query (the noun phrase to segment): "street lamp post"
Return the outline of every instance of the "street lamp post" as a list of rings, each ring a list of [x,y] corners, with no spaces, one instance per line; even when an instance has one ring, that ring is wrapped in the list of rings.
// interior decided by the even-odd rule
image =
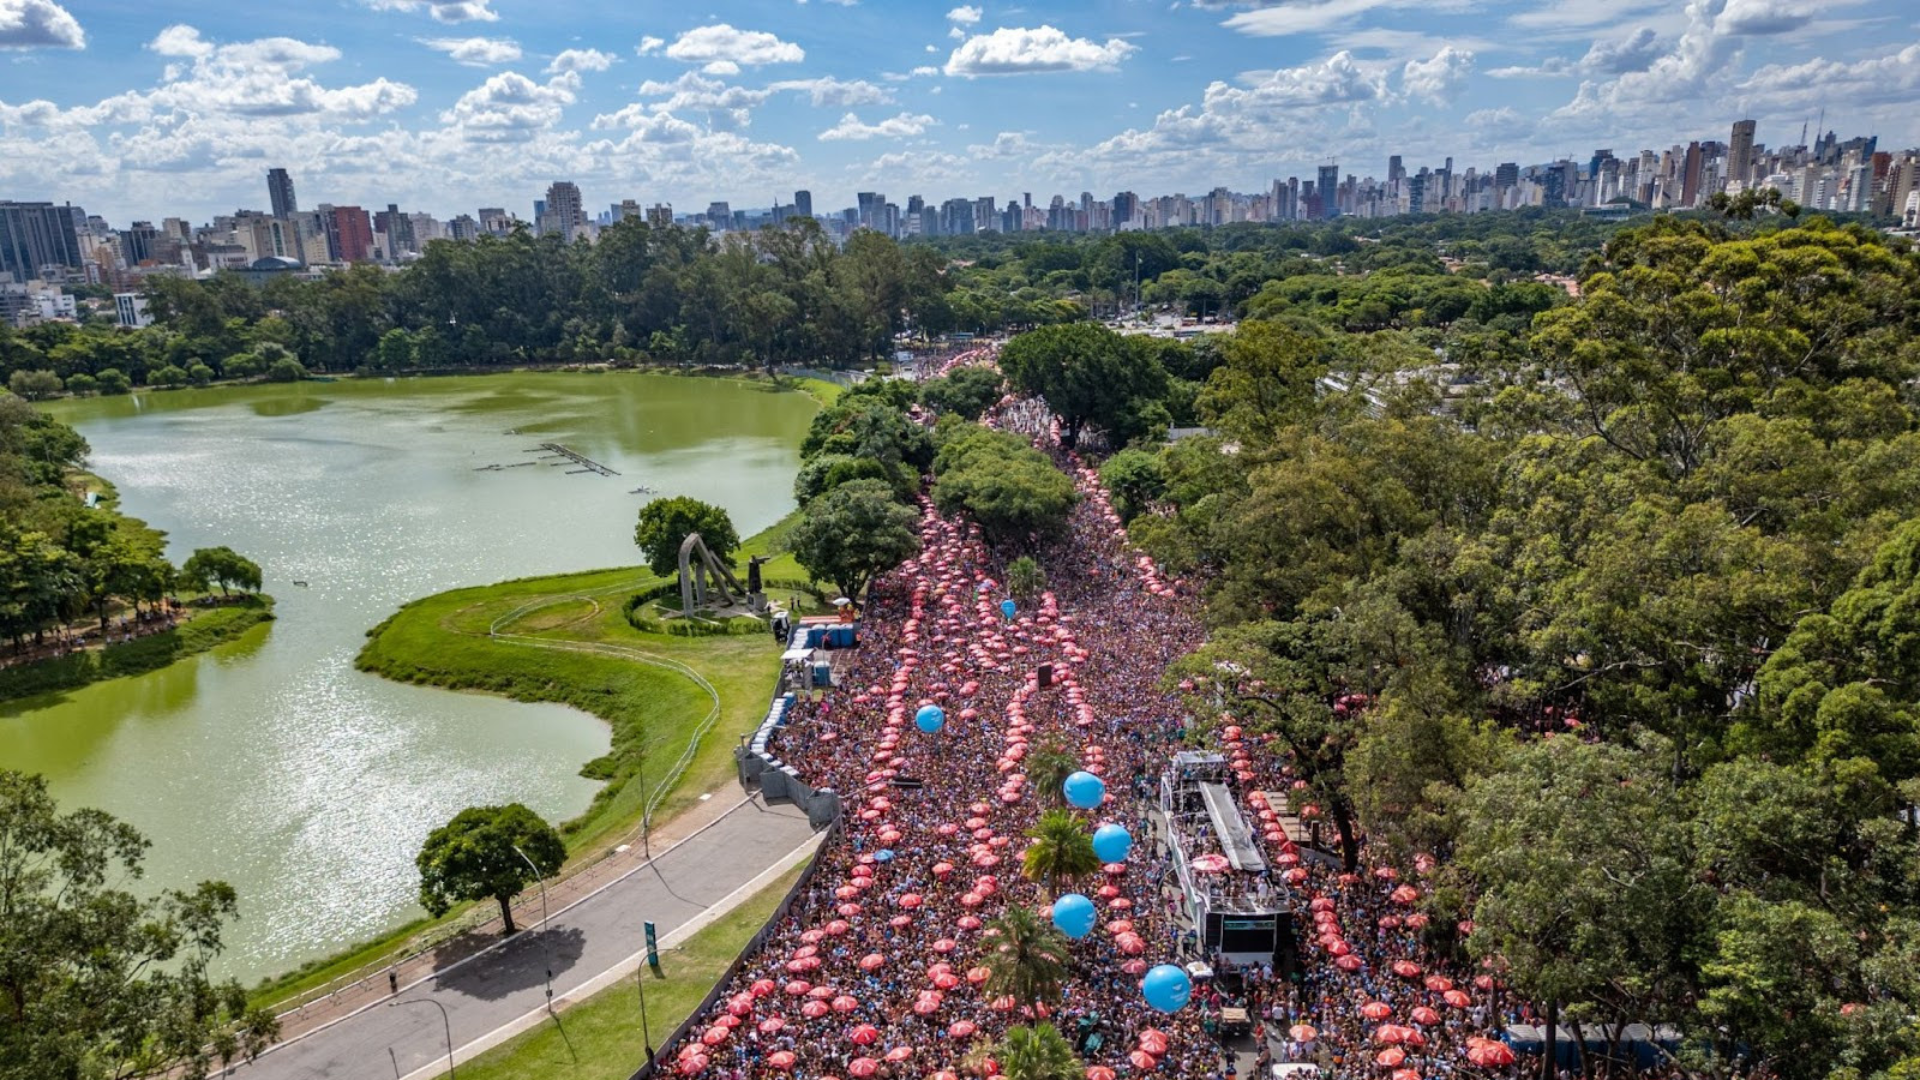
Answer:
[[[553,989],[552,984],[553,974],[552,945],[547,933],[549,916],[544,878],[532,860],[515,844],[512,849],[523,859],[535,875],[541,891],[542,907],[541,935],[546,953],[546,995],[548,1011],[552,1013]]]
[[[447,1045],[447,1055],[449,1064],[448,1075],[449,1080],[453,1080],[455,1073],[454,1050],[450,1025],[450,1017],[445,1006],[436,1000],[428,998],[419,999],[392,1000],[387,1003],[389,1007],[408,1004],[429,1004],[441,1010]]]

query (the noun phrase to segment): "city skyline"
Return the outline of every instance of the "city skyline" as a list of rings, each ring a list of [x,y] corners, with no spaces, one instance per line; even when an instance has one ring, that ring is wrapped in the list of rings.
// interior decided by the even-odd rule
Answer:
[[[317,9],[224,11],[164,0],[130,18],[82,1],[0,0],[0,198],[70,200],[117,222],[174,213],[201,220],[264,204],[258,176],[270,165],[289,169],[309,203],[408,207],[448,217],[505,200],[528,204],[556,177],[578,182],[589,209],[622,198],[694,208],[716,200],[757,207],[806,188],[827,213],[862,189],[1005,198],[1013,192],[1262,190],[1274,177],[1310,176],[1331,157],[1344,173],[1377,174],[1390,154],[1417,164],[1584,161],[1595,146],[1626,152],[1726,137],[1733,120],[1753,118],[1760,144],[1794,145],[1802,125],[1879,134],[1883,150],[1920,145],[1920,117],[1908,105],[1920,90],[1920,29],[1895,0],[1829,5],[1818,15],[1787,0],[1580,3],[1366,0],[1312,3],[1052,3],[1043,11],[950,4],[718,3],[698,14],[644,17],[601,4],[570,5],[566,18],[510,0],[341,0]]]

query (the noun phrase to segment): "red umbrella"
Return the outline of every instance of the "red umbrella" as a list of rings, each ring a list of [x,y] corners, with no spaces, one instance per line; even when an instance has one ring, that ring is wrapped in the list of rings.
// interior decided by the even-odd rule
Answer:
[[[1190,867],[1195,870],[1206,873],[1219,873],[1227,870],[1230,864],[1225,856],[1218,854],[1207,854],[1196,857],[1190,861]]]
[[[767,1059],[768,1064],[779,1070],[784,1071],[790,1069],[797,1059],[795,1054],[791,1051],[781,1050],[770,1054]]]
[[[1384,1020],[1392,1014],[1392,1008],[1384,1002],[1372,1001],[1363,1005],[1359,1010],[1362,1016],[1370,1020]]]
[[[911,1057],[913,1053],[913,1048],[909,1046],[899,1046],[888,1050],[883,1059],[885,1062],[895,1063],[903,1061]]]
[[[1373,1031],[1373,1041],[1385,1045],[1395,1045],[1407,1041],[1408,1029],[1397,1025],[1382,1024]]]
[[[775,1034],[785,1026],[786,1022],[783,1017],[776,1016],[763,1019],[758,1025],[758,1030],[764,1034]]]
[[[701,1036],[701,1041],[710,1047],[725,1041],[730,1035],[730,1029],[716,1025],[707,1029]]]
[[[805,995],[812,989],[811,984],[803,980],[792,980],[785,985],[785,993],[796,997]]]
[[[1428,990],[1435,992],[1444,992],[1454,988],[1452,981],[1441,975],[1431,975],[1426,978],[1424,983]]]
[[[909,893],[900,896],[897,902],[899,906],[910,909],[919,907],[924,900],[918,893]]]
[[[681,1075],[688,1076],[695,1075],[705,1070],[708,1064],[708,1058],[703,1054],[682,1058],[678,1063],[677,1068]]]
[[[1134,1050],[1128,1054],[1128,1059],[1135,1069],[1144,1072],[1153,1070],[1157,1064],[1157,1059],[1152,1055],[1140,1050]]]
[[[965,978],[969,984],[977,986],[983,984],[989,979],[991,974],[990,969],[984,966],[977,966],[968,970]]]
[[[1423,1006],[1412,1009],[1409,1015],[1413,1022],[1424,1026],[1428,1026],[1438,1023],[1440,1019],[1439,1014],[1430,1008]]]
[[[750,993],[756,998],[764,998],[774,993],[778,987],[771,979],[762,979],[754,982],[750,988]]]
[[[949,1036],[957,1039],[970,1037],[978,1030],[977,1025],[970,1021],[964,1020],[959,1020],[950,1025],[948,1032]]]
[[[1116,1074],[1111,1068],[1096,1065],[1087,1069],[1085,1074],[1086,1080],[1116,1080]]]
[[[1149,1028],[1140,1032],[1138,1038],[1139,1048],[1157,1057],[1166,1054],[1168,1047],[1168,1039],[1165,1033],[1158,1030]]]
[[[880,1034],[877,1028],[867,1024],[860,1024],[853,1028],[849,1036],[852,1042],[858,1045],[870,1045],[878,1039]]]
[[[818,1019],[829,1014],[831,1010],[827,1003],[819,1000],[809,1000],[801,1006],[801,1014],[808,1019]]]
[[[849,995],[838,995],[829,1002],[833,1011],[844,1013],[854,1011],[858,1006],[858,1000]]]
[[[1295,1041],[1304,1043],[1313,1041],[1317,1038],[1319,1033],[1313,1026],[1306,1024],[1296,1024],[1289,1029],[1289,1034]]]
[[[1392,971],[1396,974],[1405,978],[1416,978],[1423,972],[1420,965],[1408,960],[1398,960],[1392,966]]]
[[[1395,1071],[1391,1075],[1391,1080],[1421,1080],[1421,1076],[1418,1072],[1411,1069],[1400,1069]]]
[[[1390,899],[1397,904],[1409,905],[1415,902],[1419,897],[1419,891],[1412,886],[1403,884],[1394,889],[1390,895]]]
[[[1461,990],[1448,990],[1442,994],[1444,1002],[1451,1007],[1464,1009],[1469,1007],[1471,1003],[1471,997]]]
[[[1495,981],[1492,976],[1486,975],[1481,975],[1474,978],[1474,984],[1478,989],[1485,990],[1492,990],[1495,985]]]
[[[1495,1068],[1510,1065],[1514,1062],[1515,1056],[1511,1048],[1500,1042],[1488,1040],[1471,1044],[1467,1052],[1467,1057],[1472,1064],[1485,1068]]]
[[[869,953],[859,961],[859,965],[863,970],[870,971],[876,970],[886,965],[886,959],[884,955],[879,953]]]
[[[1377,1054],[1374,1059],[1377,1066],[1389,1068],[1395,1068],[1401,1065],[1406,1059],[1405,1051],[1397,1047],[1392,1047]]]
[[[860,1057],[853,1060],[849,1065],[849,1071],[852,1076],[859,1078],[872,1077],[878,1070],[880,1062],[868,1057]]]
[[[1362,966],[1362,962],[1359,957],[1351,955],[1339,956],[1334,962],[1337,967],[1344,971],[1350,972],[1359,970]]]

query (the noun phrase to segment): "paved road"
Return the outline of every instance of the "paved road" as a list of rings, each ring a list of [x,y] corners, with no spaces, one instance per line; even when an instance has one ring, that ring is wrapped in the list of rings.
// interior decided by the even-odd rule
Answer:
[[[631,874],[553,918],[548,930],[529,929],[502,945],[398,994],[399,1001],[436,1001],[446,1009],[456,1050],[545,1006],[545,972],[551,949],[556,997],[565,995],[624,962],[644,948],[643,921],[652,920],[662,938],[761,874],[813,835],[803,813],[789,805],[767,807],[756,797]],[[383,1002],[291,1043],[276,1047],[253,1063],[235,1068],[233,1076],[250,1080],[393,1080],[396,1061],[400,1075],[446,1063],[447,1037],[440,1010],[427,1003],[390,1007]]]

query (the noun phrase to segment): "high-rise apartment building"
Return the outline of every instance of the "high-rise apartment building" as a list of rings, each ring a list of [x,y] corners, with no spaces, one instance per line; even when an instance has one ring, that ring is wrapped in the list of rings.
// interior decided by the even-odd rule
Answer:
[[[1318,167],[1318,178],[1315,189],[1320,201],[1320,218],[1329,219],[1338,216],[1337,191],[1339,184],[1339,170],[1336,163]]]
[[[571,239],[577,230],[585,227],[586,219],[582,195],[577,185],[567,181],[555,181],[548,189],[537,217],[536,225],[541,235],[555,234]]]
[[[1700,142],[1690,142],[1685,152],[1682,170],[1680,199],[1678,205],[1682,208],[1691,208],[1697,205],[1696,201],[1699,197],[1704,163],[1704,153]]]
[[[646,221],[651,228],[664,229],[672,226],[674,218],[672,207],[668,204],[656,203],[646,211]]]
[[[334,261],[350,263],[371,261],[374,241],[371,217],[365,210],[357,206],[332,207],[326,218],[326,229],[329,251]]]
[[[0,272],[11,274],[15,282],[26,282],[38,278],[56,268],[79,271],[84,266],[77,226],[80,217],[71,206],[57,206],[49,202],[26,202],[0,201]]]
[[[1733,124],[1729,143],[1727,172],[1726,176],[1729,186],[1737,184],[1744,188],[1752,185],[1754,135],[1757,123],[1750,119],[1737,121]]]
[[[277,167],[269,170],[267,174],[267,181],[272,217],[283,219],[290,219],[298,212],[294,186],[287,169]]]
[[[813,206],[810,190],[799,190],[794,193],[793,213],[800,218],[811,218],[813,214]]]

